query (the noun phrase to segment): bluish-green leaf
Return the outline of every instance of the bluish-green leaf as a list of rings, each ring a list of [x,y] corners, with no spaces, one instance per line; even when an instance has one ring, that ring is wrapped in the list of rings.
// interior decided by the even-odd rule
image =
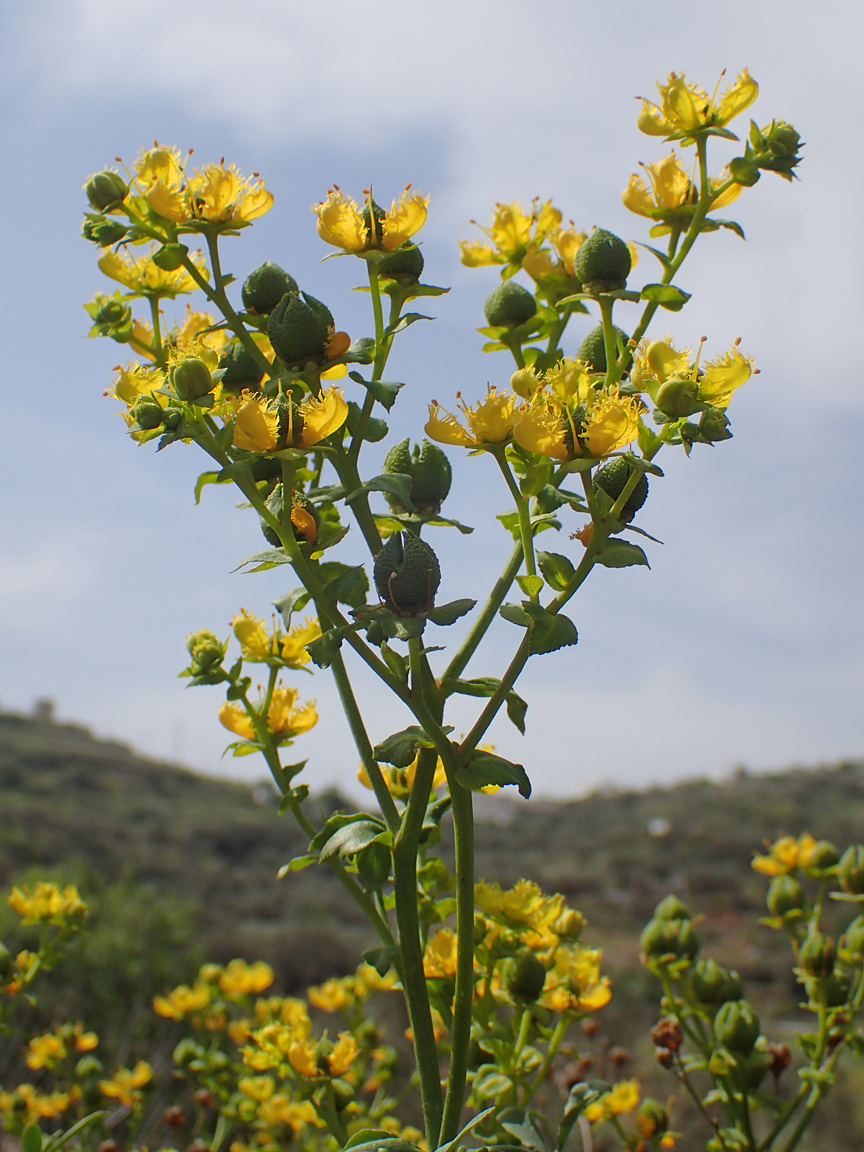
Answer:
[[[491,785],[502,786],[515,785],[526,800],[531,794],[531,785],[523,766],[509,761],[493,753],[475,749],[468,764],[458,770],[456,776],[458,783],[472,790],[478,790]]]
[[[676,312],[681,310],[690,298],[690,294],[673,285],[653,283],[643,286],[641,293],[641,299],[654,303],[667,310]]]
[[[575,569],[571,561],[565,555],[542,551],[536,553],[537,564],[544,579],[557,592],[563,591],[575,574]]]
[[[473,609],[478,601],[471,599],[459,599],[433,608],[427,615],[428,619],[433,623],[439,626],[450,626]]]
[[[394,472],[378,476],[364,483],[345,498],[348,504],[362,494],[377,491],[388,493],[395,496],[405,507],[412,508],[411,493],[413,482],[412,477],[406,474]]]
[[[637,545],[622,539],[609,539],[597,555],[597,562],[605,567],[616,568],[638,565],[650,566],[646,555],[642,548]]]
[[[257,572],[267,570],[279,565],[291,563],[290,559],[284,549],[269,549],[256,552],[248,556],[231,571],[236,572],[248,565],[255,565],[249,572]]]
[[[412,726],[393,734],[375,746],[373,751],[376,760],[386,762],[398,768],[407,768],[413,762],[418,747],[433,747],[431,742],[423,729],[418,726]],[[447,728],[447,732],[453,729]]]

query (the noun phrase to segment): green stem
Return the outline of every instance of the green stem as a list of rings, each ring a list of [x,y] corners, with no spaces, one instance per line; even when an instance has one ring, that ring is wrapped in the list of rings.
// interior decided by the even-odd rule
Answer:
[[[483,638],[504,601],[522,564],[524,554],[521,539],[516,545],[504,569],[492,589],[487,600],[446,669],[443,680],[460,677]]]
[[[159,308],[159,298],[150,296],[148,299],[154,336],[152,350],[157,363],[164,369],[168,365],[161,334],[161,324]]]
[[[452,770],[447,768],[447,777],[451,796],[455,845],[456,917],[457,959],[450,1062],[439,1145],[453,1139],[459,1131],[466,1090],[474,989],[474,825],[472,792],[458,783]]]
[[[529,501],[522,495],[502,450],[493,453],[513,499],[517,510],[521,541],[527,575],[532,576],[536,575],[536,566],[533,543],[533,534],[530,522]],[[537,593],[530,598],[536,601]]]
[[[600,295],[598,299],[603,330],[605,355],[607,368],[606,375],[606,383],[607,387],[615,383],[620,377],[618,370],[618,354],[616,337],[612,317],[614,299],[608,296]]]
[[[522,1101],[521,1106],[525,1108],[542,1085],[548,1075],[561,1044],[566,1034],[569,1024],[566,1015],[562,1013],[558,1020],[548,1043],[547,1050],[542,1063],[534,1079]]]

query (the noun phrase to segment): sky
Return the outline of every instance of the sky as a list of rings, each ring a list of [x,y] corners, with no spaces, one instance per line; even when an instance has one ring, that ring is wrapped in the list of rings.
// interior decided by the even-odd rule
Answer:
[[[261,173],[276,199],[273,211],[224,248],[224,262],[240,280],[266,258],[285,266],[356,337],[370,331],[360,261],[327,259],[309,210],[333,182],[355,197],[371,184],[385,204],[409,182],[431,198],[422,236],[427,281],[453,289],[429,303],[434,322],[413,325],[396,347],[387,374],[406,383],[390,431],[419,440],[430,399],[479,398],[488,383],[506,384],[511,365],[481,352],[482,304],[498,273],[460,265],[457,240],[480,236],[469,221],[488,222],[494,202],[548,197],[582,229],[604,226],[630,240],[647,241],[647,222],[627,212],[619,199],[630,173],[664,155],[663,142],[637,132],[637,102],[673,69],[708,88],[747,67],[760,84],[760,100],[733,128],[778,117],[794,122],[807,144],[799,183],[767,175],[726,212],[746,229],[746,244],[727,231],[704,236],[678,278],[693,300],[680,314],[664,314],[651,331],[719,355],[738,337],[761,370],[729,407],[734,440],[684,456],[668,449],[638,524],[665,543],[647,546],[652,569],[596,570],[571,607],[580,644],[530,664],[518,688],[529,704],[526,738],[502,719],[491,732],[499,752],[524,764],[541,796],[574,796],[596,787],[639,787],[685,778],[862,756],[862,517],[859,474],[864,406],[856,351],[861,312],[861,44],[864,10],[852,1],[732,0],[695,20],[693,3],[565,0],[441,0],[433,6],[408,0],[250,0],[120,5],[102,0],[10,0],[0,12],[3,262],[4,436],[0,573],[0,707],[27,713],[38,696],[54,698],[58,714],[151,755],[209,772],[261,777],[253,758],[221,759],[227,735],[216,721],[220,689],[184,688],[185,637],[199,627],[227,637],[229,620],[241,606],[263,617],[288,586],[283,573],[233,574],[240,559],[262,546],[256,520],[226,490],[209,488],[196,508],[192,488],[207,459],[191,445],[159,453],[131,442],[105,390],[124,351],[107,340],[88,340],[84,302],[109,285],[79,234],[85,177],[122,157],[128,164],[152,139]],[[481,597],[509,552],[509,538],[493,518],[508,502],[491,460],[451,450],[455,485],[444,512],[477,528],[472,537],[441,529],[432,539],[445,572],[439,599]],[[313,788],[335,785],[357,796],[357,757],[324,672],[300,679],[323,719],[295,748]],[[358,691],[375,741],[409,721],[359,674]],[[469,672],[497,674],[519,635],[503,621]],[[653,258],[644,254],[630,282],[654,278]],[[467,731],[475,709],[461,703],[452,723]],[[549,549],[569,551],[575,516]],[[572,324],[570,354],[594,319]],[[722,144],[713,152],[715,172],[736,152]],[[362,554],[350,538],[339,557],[359,562]],[[375,475],[381,451],[369,447],[369,475]]]

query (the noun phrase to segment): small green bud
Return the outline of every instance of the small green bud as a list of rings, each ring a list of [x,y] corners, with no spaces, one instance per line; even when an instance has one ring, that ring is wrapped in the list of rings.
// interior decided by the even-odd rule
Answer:
[[[176,363],[171,372],[171,381],[177,395],[181,400],[194,401],[211,392],[214,387],[214,382],[207,366],[200,358],[190,357]]]
[[[75,1065],[74,1073],[76,1082],[82,1081],[89,1077],[100,1076],[104,1074],[104,1066],[101,1060],[91,1054],[88,1054],[79,1059]]]
[[[534,1003],[542,993],[547,973],[544,965],[530,949],[525,949],[516,957],[509,958],[503,965],[503,974],[505,986],[515,1001],[525,1004]]]
[[[414,244],[408,244],[384,255],[375,266],[378,276],[397,280],[398,282],[408,284],[418,282],[424,268],[424,259],[420,248]]]
[[[649,1097],[642,1100],[637,1110],[637,1124],[640,1134],[649,1137],[661,1135],[668,1130],[669,1122],[667,1110],[655,1099]]]
[[[701,1004],[718,1006],[728,1001],[741,999],[742,985],[737,973],[721,966],[710,958],[697,962],[689,976],[690,989],[695,999]]]
[[[159,427],[162,422],[163,410],[157,401],[148,395],[142,395],[137,398],[130,408],[130,415],[142,430],[148,431]]]
[[[730,173],[736,183],[744,187],[751,187],[757,183],[760,178],[760,173],[758,167],[745,157],[736,157],[730,162],[729,167]]]
[[[655,406],[666,415],[676,419],[688,416],[698,410],[700,404],[699,399],[697,382],[688,377],[673,375],[658,388],[654,398]]]
[[[115,220],[110,220],[100,217],[85,219],[82,229],[82,236],[87,240],[96,244],[101,247],[107,247],[123,239],[128,230],[127,226]]]
[[[306,294],[293,291],[285,294],[271,312],[268,324],[268,334],[274,350],[285,365],[294,366],[310,361],[321,362],[334,323],[332,315],[323,303]]]
[[[760,1024],[759,1019],[748,1002],[741,999],[725,1003],[719,1010],[714,1022],[714,1030],[718,1044],[724,1047],[735,1056],[748,1057],[752,1051],[760,1033]]]
[[[189,671],[194,678],[214,677],[221,667],[227,649],[212,632],[205,630],[200,630],[189,637],[187,641],[187,650],[191,658]],[[222,677],[216,677],[212,682],[217,682]]]
[[[724,411],[713,406],[707,408],[700,417],[698,429],[701,440],[705,443],[712,444],[732,438],[732,434],[729,430],[729,421]]]
[[[802,887],[798,880],[786,873],[773,878],[769,887],[766,899],[768,909],[775,916],[781,917],[791,912],[803,910],[805,899]]]
[[[597,469],[594,475],[594,481],[613,501],[617,500],[635,469],[624,457],[614,457]],[[621,521],[628,524],[644,504],[648,496],[649,486],[647,475],[643,471],[633,490],[625,502],[621,512]]]
[[[261,265],[247,276],[242,288],[241,295],[243,306],[249,312],[268,316],[286,293],[298,292],[298,286],[293,277],[276,264],[268,261]]]
[[[596,294],[606,293],[625,288],[632,264],[631,254],[625,242],[611,232],[595,228],[578,249],[574,259],[574,269],[576,276],[587,291]]]
[[[822,986],[826,1004],[830,1008],[836,1008],[844,1006],[849,1002],[851,983],[848,976],[835,971],[829,977],[825,978]]]
[[[89,202],[96,211],[101,212],[111,208],[123,200],[128,192],[128,187],[118,173],[109,170],[105,170],[90,177],[85,187],[85,192]]]
[[[844,948],[857,957],[864,956],[864,916],[859,916],[849,924],[844,935]]]
[[[383,603],[399,615],[411,616],[429,612],[434,605],[434,597],[440,582],[440,566],[433,550],[420,538],[407,532],[398,532],[391,535],[376,556],[374,563],[374,584]]]
[[[552,925],[552,931],[562,939],[576,940],[580,937],[585,921],[581,913],[577,909],[565,908]]]
[[[698,952],[699,942],[690,920],[686,919],[678,920],[658,917],[651,920],[642,933],[640,939],[642,950],[647,958],[660,960],[666,958],[683,959],[693,959]]]
[[[835,942],[818,931],[810,933],[799,949],[798,960],[800,967],[809,975],[819,978],[826,978],[833,972],[836,960],[836,947]]]
[[[182,244],[174,243],[164,245],[153,254],[152,259],[156,266],[165,271],[173,271],[181,267],[189,248]]]
[[[245,388],[251,391],[258,391],[258,386],[264,374],[264,370],[259,363],[245,347],[238,342],[232,342],[221,355],[218,366],[223,372],[221,383],[225,390],[232,393],[238,393]]]
[[[422,513],[437,513],[450,490],[452,475],[450,461],[442,450],[425,439],[411,449],[407,438],[390,449],[385,458],[382,473],[405,473],[412,478],[411,498],[415,511]],[[403,513],[408,511],[395,494],[384,493],[390,508],[395,513]]]
[[[484,311],[487,322],[490,326],[513,328],[526,322],[536,314],[537,302],[532,293],[511,279],[503,282],[488,297],[484,306]]]
[[[839,861],[838,874],[843,890],[851,895],[864,895],[864,846],[858,845],[848,848]]]
[[[292,502],[291,521],[295,538],[301,542],[314,543],[320,522],[320,516],[314,505],[302,495],[295,495]],[[267,501],[267,508],[281,524],[283,517],[283,487],[280,482],[275,487]],[[282,547],[279,535],[262,517],[260,523],[262,532],[269,543],[275,547]]]
[[[775,172],[788,180],[793,179],[793,169],[801,162],[800,149],[803,145],[799,134],[793,126],[783,121],[774,120],[767,126],[760,129],[751,121],[750,143],[745,152],[746,158],[758,168]]]
[[[671,894],[661,900],[654,910],[654,917],[663,920],[691,920],[691,914],[688,908],[680,899],[677,895]]]
[[[182,421],[183,417],[181,410],[168,406],[163,411],[163,416],[162,421],[163,425],[167,430],[172,431],[176,430]]]
[[[599,324],[586,335],[576,352],[576,358],[587,364],[591,371],[598,372],[606,372],[607,365],[603,324]],[[616,337],[616,343],[626,347],[629,339],[628,335],[615,325],[614,330]]]
[[[94,323],[107,330],[124,327],[131,321],[131,308],[119,300],[106,297],[94,317]]]
[[[745,1093],[751,1093],[756,1091],[771,1067],[773,1058],[768,1052],[754,1051],[745,1058],[737,1061],[735,1067],[731,1069],[730,1074],[733,1083],[738,1090]]]
[[[820,840],[811,850],[807,866],[808,869],[826,870],[837,865],[840,859],[840,853],[834,844],[826,840]]]

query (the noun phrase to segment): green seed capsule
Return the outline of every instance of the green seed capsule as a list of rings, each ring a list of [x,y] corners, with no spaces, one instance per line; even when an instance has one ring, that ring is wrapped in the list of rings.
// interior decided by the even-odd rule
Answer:
[[[721,1007],[714,1021],[715,1035],[719,1044],[726,1048],[735,1056],[748,1057],[752,1051],[760,1033],[760,1020],[748,1002],[742,999],[728,1002]]]
[[[250,312],[263,315],[269,315],[287,292],[298,292],[298,286],[293,277],[276,264],[268,261],[261,265],[247,276],[242,288],[241,296],[244,308]]]
[[[602,323],[590,331],[583,340],[576,352],[576,358],[589,366],[592,372],[606,372],[607,366],[604,332]],[[630,337],[622,330],[615,325],[616,346],[626,347]]]
[[[89,202],[96,211],[102,212],[116,205],[124,199],[128,192],[128,186],[117,172],[106,170],[92,176],[85,186],[85,192]]]
[[[285,294],[271,312],[268,324],[268,334],[274,350],[284,364],[293,366],[310,361],[321,361],[334,323],[332,315],[324,304],[307,294],[292,291]]]
[[[452,471],[448,458],[442,450],[425,439],[411,449],[410,442],[407,438],[390,449],[384,460],[383,473],[400,473],[412,477],[411,500],[415,510],[426,514],[438,512],[450,489],[452,478]],[[384,493],[390,508],[395,514],[410,511],[395,494]]]
[[[595,483],[614,500],[617,500],[635,470],[624,457],[615,457],[598,468],[594,476]],[[623,506],[620,517],[622,522],[629,523],[644,504],[648,496],[649,486],[647,475],[643,472]]]
[[[374,563],[374,582],[379,595],[384,604],[399,615],[410,616],[429,612],[434,605],[434,597],[440,582],[440,566],[433,550],[417,536],[407,532],[398,532],[390,536],[376,556]]]
[[[624,288],[632,265],[631,254],[625,242],[611,232],[595,228],[579,248],[574,259],[574,269],[577,277],[587,291],[596,294],[612,292]]]
[[[536,313],[537,305],[535,297],[526,289],[512,280],[507,280],[494,290],[487,299],[484,306],[484,312],[488,325],[498,327],[515,327],[526,322]]]
[[[204,362],[197,358],[188,358],[177,363],[171,373],[171,381],[177,395],[181,400],[192,401],[209,393],[215,385],[209,370]]]

